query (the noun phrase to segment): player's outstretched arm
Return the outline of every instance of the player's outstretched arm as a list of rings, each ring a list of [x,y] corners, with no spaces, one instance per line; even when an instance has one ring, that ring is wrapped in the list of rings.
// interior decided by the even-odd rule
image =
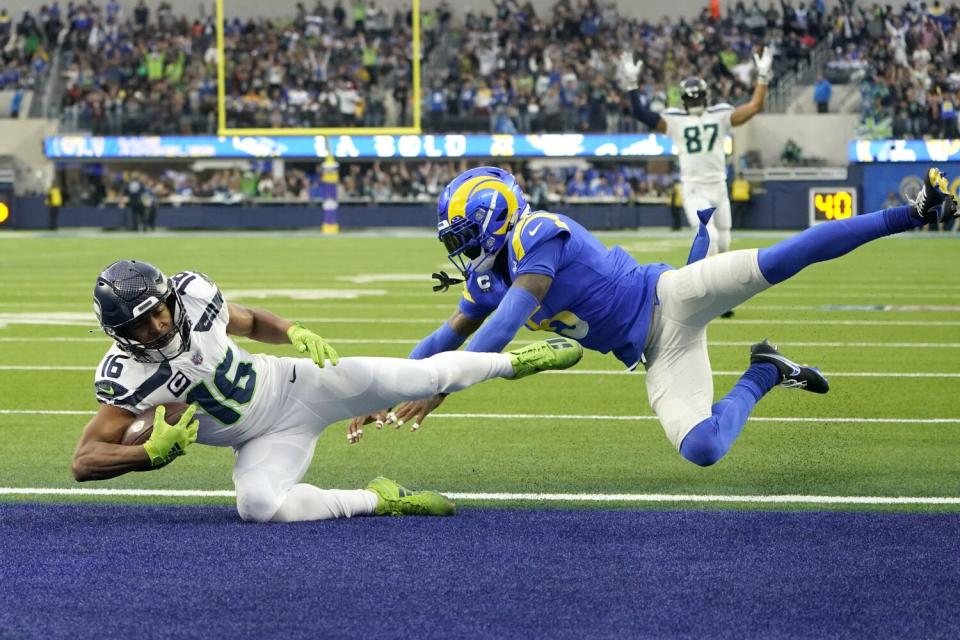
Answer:
[[[247,307],[233,303],[228,303],[229,319],[226,329],[228,334],[245,337],[264,343],[275,344],[291,343],[300,353],[307,354],[321,369],[327,359],[335,366],[339,359],[337,352],[324,340],[314,332],[298,323],[292,323],[266,310]]]
[[[769,82],[772,78],[773,53],[771,47],[765,47],[760,55],[754,54],[754,60],[757,70],[757,83],[750,101],[734,110],[731,116],[731,126],[737,126],[746,122],[763,109]]]
[[[553,280],[551,276],[534,273],[525,273],[518,276],[492,315],[483,325],[467,345],[466,350],[478,352],[501,352],[535,311],[549,290]]]
[[[394,424],[398,428],[406,422],[412,421],[418,428],[426,416],[442,403],[445,395],[439,394],[422,400],[401,403],[395,409],[387,408],[371,414],[356,417],[347,424],[347,439],[350,444],[359,442],[363,434],[363,426],[374,423],[379,430],[386,424]],[[458,308],[442,326],[417,344],[409,356],[412,359],[423,359],[442,352],[455,350],[482,325],[484,318],[468,316]]]
[[[457,309],[443,325],[431,334],[420,341],[410,353],[409,358],[414,359],[423,359],[442,352],[456,350],[482,325],[484,317],[477,318],[469,316]]]
[[[639,89],[639,75],[643,67],[643,61],[634,62],[632,52],[623,52],[618,59],[617,79],[621,89],[628,92],[628,97],[630,102],[631,114],[634,118],[648,126],[652,130],[661,133],[667,133],[667,123],[659,114],[646,108]]]
[[[79,482],[108,479],[133,471],[143,471],[151,469],[151,459],[142,445],[128,446],[119,444],[124,432],[133,419],[135,414],[118,407],[103,404],[85,427],[72,458],[71,467],[74,477]]]
[[[553,280],[551,276],[536,274],[521,274],[516,279],[492,315],[480,328],[466,347],[466,351],[500,353],[515,336],[517,332],[536,309],[549,290]],[[405,423],[412,423],[411,430],[416,431],[423,423],[427,416],[443,402],[444,395],[437,395],[430,398],[400,404],[387,418],[386,423],[394,423],[397,429]]]

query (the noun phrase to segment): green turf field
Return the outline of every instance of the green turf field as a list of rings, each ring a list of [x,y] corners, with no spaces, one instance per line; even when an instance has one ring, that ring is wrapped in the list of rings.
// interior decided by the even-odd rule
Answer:
[[[739,308],[736,318],[710,325],[711,353],[717,397],[726,392],[747,364],[749,344],[767,336],[788,356],[820,366],[832,380],[828,396],[776,389],[762,401],[732,451],[716,467],[701,469],[681,459],[650,414],[642,373],[625,374],[613,356],[589,353],[573,372],[535,376],[519,382],[495,381],[451,397],[419,432],[368,429],[360,445],[347,444],[344,424],[333,425],[322,435],[307,481],[323,486],[356,488],[378,474],[455,493],[633,494],[756,496],[960,497],[960,289],[953,269],[960,247],[957,236],[911,235],[876,242],[832,263],[818,265]],[[336,237],[290,234],[0,235],[0,449],[0,487],[230,490],[231,451],[198,446],[163,471],[128,475],[108,482],[76,485],[69,472],[69,458],[87,416],[94,411],[93,369],[110,343],[96,328],[90,300],[95,275],[108,263],[123,256],[151,261],[169,274],[186,269],[203,271],[216,281],[230,300],[303,321],[332,342],[341,355],[403,356],[454,310],[460,292],[432,293],[429,274],[446,265],[441,245],[423,233],[407,236],[347,235]],[[601,236],[606,243],[622,245],[641,261],[683,262],[689,246],[686,235],[651,232]],[[734,502],[613,500],[540,503],[553,505],[714,508],[745,505]],[[749,508],[810,508],[960,510],[956,499],[953,504],[824,505],[780,501],[748,504]],[[229,502],[231,498],[75,497],[0,494],[0,500],[122,500],[142,502]],[[776,237],[735,235],[735,249],[771,244]],[[245,343],[246,349],[291,355],[290,347]],[[523,331],[523,341],[546,336]]]

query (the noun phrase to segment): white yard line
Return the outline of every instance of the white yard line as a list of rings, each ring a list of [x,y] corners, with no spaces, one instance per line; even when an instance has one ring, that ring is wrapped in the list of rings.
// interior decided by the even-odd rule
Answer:
[[[747,495],[725,494],[714,495],[680,494],[617,494],[587,493],[526,493],[442,492],[452,499],[488,502],[519,501],[553,502],[632,503],[731,503],[828,505],[833,504],[862,505],[960,505],[960,497],[866,496],[780,495]],[[56,488],[0,487],[0,496],[64,496],[87,497],[155,497],[216,498],[234,498],[236,492],[229,490],[118,489],[110,488]]]
[[[898,378],[960,378],[960,373],[956,372],[856,372],[828,371],[824,370],[824,376],[833,377]],[[24,365],[0,365],[0,371],[65,371],[88,372],[93,373],[95,367],[85,366]],[[549,375],[645,375],[645,371],[641,369],[630,371],[622,369],[570,369],[563,371],[550,371],[545,373]],[[716,370],[711,373],[716,376],[741,376],[744,371],[734,371]],[[407,344],[407,341],[397,341],[396,344]]]
[[[882,348],[911,349],[915,348],[948,349],[960,348],[960,343],[950,342],[943,343],[923,342],[846,342],[840,341],[818,342],[781,340],[776,343],[783,347],[852,348]],[[37,343],[41,342],[62,343],[100,343],[108,347],[111,343],[107,337],[29,337],[17,336],[15,337],[0,337],[0,343]],[[419,342],[419,338],[374,339],[362,338],[341,338],[328,336],[327,340],[332,343],[350,344],[391,345],[413,345]],[[720,347],[741,347],[753,345],[757,341],[735,341],[709,340],[709,346]],[[510,344],[529,344],[551,336],[553,334],[542,334],[542,338],[514,340]],[[255,344],[255,340],[234,337],[235,341]]]
[[[653,415],[611,415],[563,414],[500,413],[439,413],[430,415],[430,420],[453,419],[496,419],[503,420],[526,419],[552,421],[628,421],[656,421],[657,417]],[[750,417],[750,422],[791,423],[835,423],[858,424],[960,424],[960,418],[861,418],[839,417]],[[93,410],[1,409],[0,415],[93,415]]]
[[[92,332],[99,332],[99,328],[83,313],[73,312],[47,316],[40,311],[39,313],[0,313],[0,328],[13,325],[58,326],[73,326],[85,328]],[[410,318],[338,317],[327,315],[320,317],[308,317],[298,318],[300,322],[316,324],[359,324],[438,325],[446,321],[447,317],[419,318]],[[832,326],[877,326],[960,327],[960,321],[930,320],[850,320],[831,319],[815,321]],[[715,321],[710,327],[735,327],[739,325],[763,325],[769,327],[775,327],[781,325],[799,325],[810,326],[813,321],[808,318],[738,318],[728,321]]]

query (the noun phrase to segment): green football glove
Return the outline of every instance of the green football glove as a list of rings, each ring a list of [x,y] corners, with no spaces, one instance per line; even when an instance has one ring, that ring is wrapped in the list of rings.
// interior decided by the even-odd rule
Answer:
[[[165,421],[165,407],[161,405],[157,407],[154,415],[153,430],[151,436],[143,446],[148,454],[153,468],[160,468],[170,463],[177,457],[185,454],[187,446],[195,442],[200,421],[192,419],[198,407],[192,403],[184,412],[178,422],[172,426]]]
[[[324,365],[324,361],[329,359],[332,365],[338,364],[339,358],[337,352],[322,338],[299,323],[295,323],[287,330],[287,334],[291,342],[301,354],[309,352],[310,357],[321,369]]]

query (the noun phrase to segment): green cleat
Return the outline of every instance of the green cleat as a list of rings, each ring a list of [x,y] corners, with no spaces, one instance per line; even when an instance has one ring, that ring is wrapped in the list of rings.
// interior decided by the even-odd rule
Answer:
[[[368,484],[366,489],[377,494],[378,502],[375,511],[375,516],[394,515],[450,516],[455,514],[455,507],[454,503],[437,492],[429,491],[414,491],[404,488],[396,482],[384,477],[377,477]]]
[[[541,371],[566,369],[581,361],[583,350],[579,342],[571,339],[558,337],[530,344],[524,347],[505,352],[511,356],[514,372],[513,379],[519,379]]]

